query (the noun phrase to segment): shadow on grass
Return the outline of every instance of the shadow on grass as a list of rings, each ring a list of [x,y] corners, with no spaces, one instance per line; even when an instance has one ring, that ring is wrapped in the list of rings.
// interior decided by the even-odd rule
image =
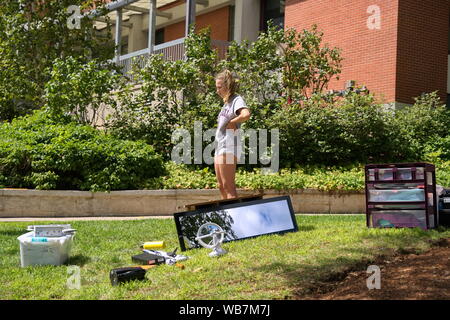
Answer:
[[[9,230],[0,230],[0,236],[4,236],[17,237],[28,232],[28,231],[21,229],[22,230],[16,229],[13,229]]]
[[[76,254],[78,255],[70,256],[67,262],[66,261],[66,265],[76,265],[82,267],[87,263],[91,261],[91,258],[87,256],[80,254]]]
[[[377,259],[357,259],[349,257],[339,257],[339,259],[328,259],[317,264],[297,263],[277,263],[277,262],[254,269],[255,271],[265,273],[275,273],[284,277],[292,290],[292,294],[285,299],[298,299],[303,296],[311,294],[324,293],[333,290],[335,282],[343,280],[350,272],[366,270],[369,265],[373,263]]]
[[[274,262],[266,265],[252,268],[254,271],[266,274],[269,279],[271,273],[275,276],[282,276],[287,284],[292,290],[292,295],[284,298],[289,299],[301,299],[306,296],[313,294],[329,292],[336,288],[337,283],[345,279],[350,272],[366,271],[369,265],[374,264],[382,264],[387,260],[395,256],[412,253],[420,253],[433,246],[441,246],[448,242],[442,238],[448,238],[449,234],[430,231],[424,231],[420,230],[411,230],[406,233],[366,234],[359,236],[355,243],[360,243],[367,242],[367,246],[362,246],[338,249],[331,254],[318,255],[309,257],[307,262],[296,263],[296,262],[287,263],[274,261]]]
[[[298,226],[298,231],[303,231],[307,232],[308,231],[312,231],[316,229],[317,228],[313,225],[302,225]]]

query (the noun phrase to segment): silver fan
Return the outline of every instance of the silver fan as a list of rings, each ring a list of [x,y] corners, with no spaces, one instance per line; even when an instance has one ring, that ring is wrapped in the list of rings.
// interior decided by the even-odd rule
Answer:
[[[199,227],[195,240],[203,247],[208,249],[212,249],[214,250],[208,255],[215,258],[228,252],[222,248],[221,245],[224,239],[226,232],[218,225],[212,222],[208,222]]]

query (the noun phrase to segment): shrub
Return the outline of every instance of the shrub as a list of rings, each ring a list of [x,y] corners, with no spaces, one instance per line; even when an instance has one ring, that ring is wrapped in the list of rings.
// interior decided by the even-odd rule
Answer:
[[[66,116],[70,116],[74,120],[80,123],[94,126],[98,125],[101,119],[101,115],[106,105],[113,109],[116,104],[111,93],[114,89],[120,88],[122,76],[113,72],[107,68],[99,60],[92,60],[85,63],[73,57],[68,57],[64,59],[56,59],[50,72],[51,78],[45,85],[45,106],[55,119]]]
[[[424,94],[422,96],[415,98],[415,104],[410,107],[405,107],[396,111],[395,126],[399,128],[403,143],[408,146],[409,152],[407,158],[411,160],[419,160],[423,158],[426,151],[442,149],[441,150],[445,159],[445,154],[450,155],[450,149],[447,141],[450,134],[449,124],[450,122],[450,113],[442,103],[436,92]]]
[[[50,120],[47,114],[42,112],[37,112],[33,115],[14,120],[10,123],[4,123],[0,128],[0,184],[10,187],[20,187],[42,189],[69,189],[99,191],[134,189],[140,188],[141,184],[147,179],[157,177],[165,173],[162,159],[151,147],[141,141],[127,141],[114,138],[89,126],[84,126],[73,122],[61,123],[57,124]]]
[[[437,137],[432,141],[428,143],[426,147],[424,148],[425,154],[424,158],[427,160],[430,160],[434,162],[443,162],[450,161],[450,136],[443,137]]]
[[[397,159],[402,155],[403,146],[398,144],[399,132],[393,124],[394,115],[384,110],[382,106],[375,103],[372,95],[359,95],[351,93],[341,100],[330,104],[322,97],[313,97],[302,106],[295,104],[288,105],[272,118],[272,126],[280,129],[280,166],[285,167],[293,167],[297,164],[311,164],[340,165],[360,162],[385,161],[389,159]]]
[[[325,191],[350,190],[364,190],[364,170],[363,165],[355,164],[347,167],[339,166],[330,167],[320,166],[304,166],[293,169],[282,169],[278,172],[273,174],[261,174],[260,168],[255,168],[251,171],[246,171],[239,167],[236,174],[236,184],[237,188],[252,190],[267,189],[284,190],[313,188]],[[175,164],[172,160],[165,163],[168,174],[160,177],[149,180],[147,188],[151,188],[155,187],[162,189],[206,189],[217,188],[217,182],[214,171],[208,168],[198,169],[193,169],[183,164]]]
[[[406,145],[402,143],[402,139],[399,128],[395,124],[395,116],[392,112],[376,102],[373,95],[360,95],[356,93],[350,92],[337,106],[334,110],[337,115],[337,124],[340,128],[340,133],[347,152],[336,158],[337,163],[363,162],[374,162],[397,161],[405,158],[408,151]]]

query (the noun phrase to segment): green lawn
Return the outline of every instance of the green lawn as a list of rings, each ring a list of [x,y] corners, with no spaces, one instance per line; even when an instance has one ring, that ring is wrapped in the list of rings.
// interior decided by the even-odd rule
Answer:
[[[131,256],[139,253],[139,243],[146,241],[164,240],[168,244],[166,251],[178,247],[177,236],[173,219],[153,219],[126,221],[82,221],[66,222],[78,230],[68,264],[63,266],[44,266],[21,268],[19,242],[16,238],[25,232],[27,225],[51,223],[27,222],[0,222],[0,299],[209,299],[288,299],[300,292],[306,292],[318,282],[332,277],[344,271],[357,269],[364,270],[377,256],[394,254],[398,252],[422,251],[430,247],[432,240],[450,236],[450,228],[425,231],[418,229],[366,229],[364,215],[328,215],[312,216],[296,215],[300,231],[283,235],[264,236],[248,240],[227,243],[222,246],[230,252],[221,258],[209,258],[207,249],[199,249],[183,252],[191,258],[184,262],[185,270],[165,265],[150,269],[147,273],[147,281],[132,282],[116,287],[110,286],[109,271],[113,268],[133,265]],[[81,289],[67,289],[67,265],[76,265],[81,267]]]

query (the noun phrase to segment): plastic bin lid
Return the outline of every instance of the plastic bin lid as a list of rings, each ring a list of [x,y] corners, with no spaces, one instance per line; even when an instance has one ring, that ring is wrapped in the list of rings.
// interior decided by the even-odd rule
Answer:
[[[33,231],[32,231],[22,235],[17,238],[21,243],[33,243],[37,245],[43,244],[44,246],[46,243],[57,242],[63,242],[66,240],[64,239],[68,239],[73,238],[74,234],[63,234],[62,236],[54,237],[49,237],[35,236]],[[38,242],[35,240],[39,238]]]
[[[75,231],[75,229],[72,229],[70,224],[50,224],[48,225],[32,225],[28,226],[27,230],[29,231],[33,231],[35,237],[59,237],[64,235],[68,233],[71,233]]]

